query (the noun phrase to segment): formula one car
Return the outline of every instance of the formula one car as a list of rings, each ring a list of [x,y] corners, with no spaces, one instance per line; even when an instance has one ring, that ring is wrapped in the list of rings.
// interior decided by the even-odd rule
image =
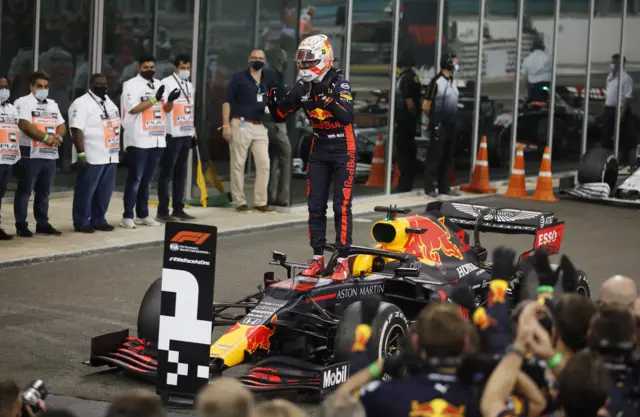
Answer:
[[[617,159],[612,152],[604,148],[594,148],[587,151],[580,164],[577,174],[578,185],[574,176],[561,179],[560,186],[560,194],[568,198],[615,205],[636,207],[640,206],[640,168],[637,164],[640,160],[640,145],[631,159],[631,165],[624,167],[620,167]]]
[[[297,273],[308,265],[288,261],[285,254],[274,252],[271,264],[284,267],[288,279],[278,280],[272,271],[264,274],[265,288],[234,303],[213,303],[213,326],[233,326],[211,345],[209,369],[213,377],[241,364],[249,364],[251,368],[239,379],[248,387],[259,392],[288,390],[322,395],[348,378],[350,350],[360,315],[358,300],[367,295],[378,294],[383,300],[372,326],[372,340],[382,358],[397,352],[410,323],[427,304],[446,302],[454,289],[463,285],[475,292],[477,305],[487,303],[492,264],[487,261],[487,250],[480,245],[480,232],[535,235],[534,249],[544,247],[552,254],[559,252],[564,226],[553,213],[491,208],[483,206],[453,202],[438,201],[429,204],[423,215],[409,215],[410,210],[393,207],[375,207],[376,211],[385,213],[385,218],[372,225],[371,234],[376,243],[374,247],[351,246],[349,260],[352,275],[345,281],[335,281],[330,278],[338,254],[335,250],[323,276],[305,278]],[[135,376],[153,380],[157,374],[158,364],[153,347],[157,343],[161,287],[159,278],[148,290],[141,304],[138,320],[138,337],[129,337],[127,330],[93,338],[89,365],[118,367]],[[517,289],[523,272],[518,270],[504,289],[504,297],[511,298]],[[590,293],[586,276],[581,272],[579,287],[587,297]],[[227,313],[231,309],[245,310],[240,314]],[[473,243],[465,229],[474,231]],[[527,257],[532,251],[526,251],[521,257]]]

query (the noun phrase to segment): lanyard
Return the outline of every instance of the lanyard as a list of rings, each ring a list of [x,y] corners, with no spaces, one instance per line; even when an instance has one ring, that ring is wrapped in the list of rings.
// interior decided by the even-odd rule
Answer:
[[[185,81],[185,86],[187,90],[187,91],[184,90],[180,82],[176,77],[174,72],[173,76],[176,81],[178,85],[178,86],[187,100],[188,103],[190,104],[189,96],[187,95],[188,89],[188,87]]]
[[[105,118],[107,119],[109,118],[109,114],[108,113],[105,105],[105,101],[104,100],[101,104],[94,96],[93,93],[90,92],[89,94],[92,98],[104,111]]]

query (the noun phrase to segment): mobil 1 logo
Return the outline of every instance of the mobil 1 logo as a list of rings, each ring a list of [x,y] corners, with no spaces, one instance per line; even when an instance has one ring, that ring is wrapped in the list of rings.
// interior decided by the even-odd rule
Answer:
[[[340,385],[346,382],[349,377],[350,371],[350,362],[341,362],[343,363],[334,364],[330,366],[324,368],[322,372],[321,387],[321,393],[327,393],[333,391]]]
[[[164,253],[161,286],[160,311],[158,341],[158,367],[156,385],[156,391],[166,403],[173,397],[194,399],[197,392],[209,383],[209,353],[211,344],[212,316],[217,238],[217,228],[213,226],[174,222],[167,222],[165,229]]]

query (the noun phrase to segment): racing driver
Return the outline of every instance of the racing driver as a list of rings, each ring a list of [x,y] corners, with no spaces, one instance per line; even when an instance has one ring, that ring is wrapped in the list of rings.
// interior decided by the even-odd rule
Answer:
[[[344,280],[348,275],[348,252],[352,239],[352,188],[356,164],[356,147],[352,124],[354,118],[353,105],[350,85],[333,66],[334,56],[332,47],[326,35],[320,34],[305,38],[300,44],[296,52],[295,61],[299,71],[299,79],[285,97],[279,99],[275,87],[269,91],[268,104],[270,113],[275,122],[281,122],[302,107],[315,131],[307,165],[307,196],[308,200],[310,244],[314,254],[313,262],[301,274],[305,276],[323,275],[325,268],[323,252],[326,242],[326,212],[332,178],[334,183],[333,209],[335,218],[337,259],[331,279]]]

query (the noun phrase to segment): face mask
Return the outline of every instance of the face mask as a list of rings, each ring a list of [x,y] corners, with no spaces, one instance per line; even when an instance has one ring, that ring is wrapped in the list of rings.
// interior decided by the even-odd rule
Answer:
[[[610,62],[609,67],[610,72],[614,72],[615,70],[615,64],[611,63]]]
[[[38,101],[44,101],[48,96],[48,94],[49,90],[47,89],[45,90],[36,90],[35,93],[35,97],[36,97]]]
[[[265,64],[263,63],[265,62],[257,61],[252,61],[250,64],[253,69],[255,70],[259,70],[263,68]]]
[[[454,67],[454,73],[457,73],[459,70],[459,66],[457,63]]]
[[[155,71],[153,70],[149,70],[147,71],[141,71],[140,74],[143,78],[148,80],[152,79],[155,74]]]
[[[4,102],[8,100],[10,96],[10,91],[7,89],[0,89],[0,102]]]
[[[187,80],[188,79],[190,75],[190,71],[188,70],[180,70],[178,73],[180,79],[185,80]]]
[[[105,99],[107,92],[107,87],[105,86],[101,86],[97,87],[94,87],[92,88],[92,92],[97,96],[102,99]]]

